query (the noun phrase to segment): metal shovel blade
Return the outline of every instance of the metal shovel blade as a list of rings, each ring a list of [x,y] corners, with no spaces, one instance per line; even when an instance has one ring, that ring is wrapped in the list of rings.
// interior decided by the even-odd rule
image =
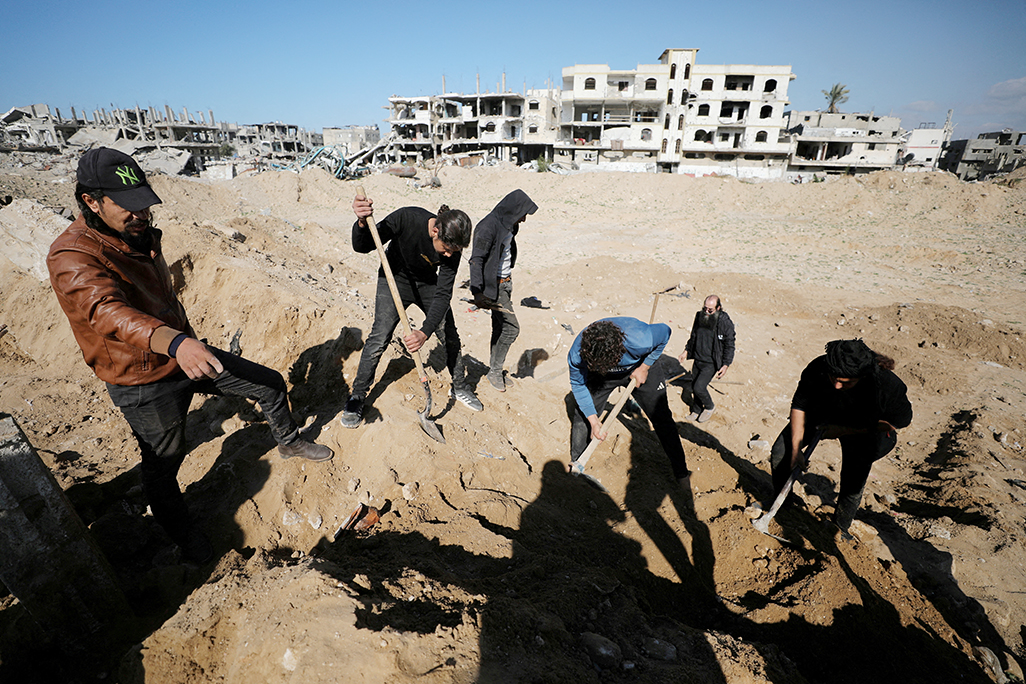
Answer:
[[[781,507],[792,489],[794,484],[811,456],[821,437],[821,433],[818,429],[813,435],[797,465],[792,470],[782,489],[774,501],[769,511],[765,513],[757,519],[752,521],[753,526],[762,533],[784,541],[790,541],[769,532],[769,524]]]
[[[426,404],[424,410],[418,413],[422,430],[430,437],[436,441],[445,444],[446,442],[444,437],[441,433],[439,428],[433,421],[428,418],[432,407],[432,399],[429,385],[426,378],[422,382],[425,391],[426,399]]]
[[[597,490],[603,493],[608,493],[608,491],[596,477],[583,472],[578,473],[574,473],[575,476],[580,478],[586,483]]]
[[[769,524],[781,507],[789,494],[802,467],[800,463],[792,471],[788,479],[769,510],[757,519],[752,521],[753,526],[759,531],[765,534],[776,537],[769,532]]]

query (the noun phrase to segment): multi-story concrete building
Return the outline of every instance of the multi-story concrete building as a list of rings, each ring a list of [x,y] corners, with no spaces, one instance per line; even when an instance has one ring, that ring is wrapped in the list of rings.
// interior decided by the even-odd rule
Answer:
[[[667,49],[660,55],[660,64],[642,65],[630,70],[612,70],[606,65],[580,65],[564,68],[559,135],[555,145],[555,159],[622,169],[654,170],[701,175],[720,173],[744,177],[782,177],[790,148],[788,141],[780,138],[789,83],[794,77],[789,66],[729,65],[704,65],[696,63],[697,49]]]
[[[395,138],[392,147],[398,161],[418,161],[443,154],[474,156],[488,155],[505,161],[522,162],[548,154],[555,136],[554,127],[551,123],[555,116],[553,92],[545,89],[525,90],[523,94],[504,90],[500,92],[469,94],[449,93],[440,96],[406,97],[391,97],[389,123]]]
[[[962,180],[981,180],[991,175],[1010,172],[1026,163],[1026,132],[1005,129],[999,132],[982,133],[975,139],[966,139],[950,141],[943,150],[940,165],[941,169],[954,173]]]
[[[878,117],[873,114],[847,113],[831,113],[815,111],[791,111],[787,117],[786,132],[793,136],[794,150],[788,171],[799,173],[860,173],[893,168],[899,163],[899,157],[904,141],[900,118],[888,116]]]

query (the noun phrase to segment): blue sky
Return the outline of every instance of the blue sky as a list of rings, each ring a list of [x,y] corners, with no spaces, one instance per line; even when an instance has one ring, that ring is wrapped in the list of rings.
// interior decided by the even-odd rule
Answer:
[[[0,110],[42,102],[62,111],[134,106],[212,111],[217,119],[247,124],[278,120],[315,130],[328,126],[382,124],[388,97],[439,94],[444,80],[448,91],[474,92],[479,73],[482,90],[494,91],[504,72],[509,90],[560,84],[563,66],[598,63],[620,70],[657,62],[664,48],[699,48],[699,64],[789,64],[797,78],[790,85],[790,109],[820,109],[826,105],[821,91],[840,81],[851,93],[841,110],[900,116],[906,130],[931,121],[942,125],[948,109],[954,109],[955,139],[1008,127],[1026,131],[1026,0],[865,0],[847,3],[805,0],[786,2],[716,2],[681,0],[626,3],[607,0],[505,3],[460,1],[364,3],[318,1],[225,3],[219,0],[162,2],[107,0],[79,3],[50,0],[4,0],[3,58],[0,62]]]

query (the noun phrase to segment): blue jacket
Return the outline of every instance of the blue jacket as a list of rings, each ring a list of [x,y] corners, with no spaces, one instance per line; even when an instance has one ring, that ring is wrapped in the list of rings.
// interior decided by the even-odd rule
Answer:
[[[631,317],[610,317],[599,320],[611,321],[625,333],[624,344],[626,351],[617,368],[605,374],[627,376],[643,363],[650,366],[660,357],[670,337],[671,331],[669,326],[661,323],[649,324]],[[571,388],[578,405],[586,417],[597,414],[591,394],[587,387],[589,371],[581,356],[581,335],[579,334],[572,345],[568,354],[569,371]]]

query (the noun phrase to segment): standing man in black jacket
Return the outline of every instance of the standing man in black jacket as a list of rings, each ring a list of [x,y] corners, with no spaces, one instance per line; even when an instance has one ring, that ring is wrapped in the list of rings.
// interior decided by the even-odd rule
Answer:
[[[511,272],[517,257],[516,235],[522,222],[539,208],[523,190],[517,189],[506,195],[486,217],[479,222],[474,233],[473,253],[470,259],[470,287],[476,303],[480,308],[490,309],[492,326],[488,380],[495,389],[505,392],[503,365],[509,350],[519,333],[519,322],[513,310]]]
[[[678,358],[681,363],[690,358],[694,361],[692,368],[692,391],[694,398],[694,405],[686,420],[702,422],[708,421],[716,408],[708,388],[710,380],[722,378],[733,361],[735,350],[735,327],[717,295],[709,295],[704,302],[703,309],[697,312],[685,350]]]

